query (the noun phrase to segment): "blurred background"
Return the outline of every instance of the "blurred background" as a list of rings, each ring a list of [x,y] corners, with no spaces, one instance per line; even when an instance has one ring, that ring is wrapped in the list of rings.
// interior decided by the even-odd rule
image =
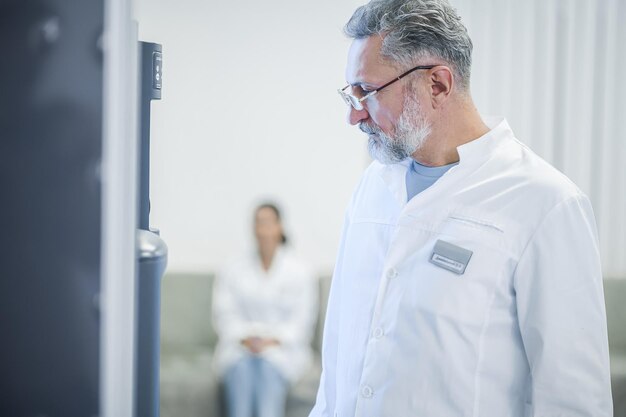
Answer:
[[[332,270],[343,214],[353,187],[369,160],[362,135],[345,123],[346,107],[335,90],[345,85],[344,69],[348,42],[341,33],[341,26],[359,2],[322,0],[313,3],[297,1],[273,1],[212,2],[193,0],[178,2],[150,1],[135,2],[140,38],[158,40],[163,46],[165,55],[163,100],[153,105],[151,221],[159,227],[170,248],[170,271],[212,271],[225,259],[241,251],[252,239],[252,210],[258,199],[273,198],[283,205],[286,225],[296,248],[322,273]]]

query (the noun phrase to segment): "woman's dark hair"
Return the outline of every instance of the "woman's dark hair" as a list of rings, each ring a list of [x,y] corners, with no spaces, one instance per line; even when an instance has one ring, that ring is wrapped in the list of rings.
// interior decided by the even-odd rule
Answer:
[[[278,222],[282,225],[281,217],[281,213],[279,209],[276,204],[270,202],[266,202],[257,206],[257,207],[255,211],[255,215],[261,210],[266,208],[272,210],[276,216]],[[287,243],[288,240],[286,236],[283,231],[282,233],[281,231],[281,242],[283,245]]]

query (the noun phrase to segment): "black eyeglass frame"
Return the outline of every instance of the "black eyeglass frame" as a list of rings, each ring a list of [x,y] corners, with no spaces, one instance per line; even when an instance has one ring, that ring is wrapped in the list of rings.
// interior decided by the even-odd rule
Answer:
[[[358,111],[363,110],[364,107],[362,103],[364,101],[390,85],[400,80],[404,77],[413,72],[417,70],[421,70],[432,69],[438,65],[419,65],[412,68],[398,76],[392,80],[370,92],[364,96],[360,98],[358,98],[351,94],[344,91],[352,85],[349,84],[338,90],[338,92],[346,103],[346,104],[351,105],[354,109]]]

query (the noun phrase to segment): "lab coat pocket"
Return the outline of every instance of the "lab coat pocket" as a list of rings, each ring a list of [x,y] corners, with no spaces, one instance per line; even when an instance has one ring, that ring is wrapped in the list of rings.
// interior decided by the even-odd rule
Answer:
[[[413,255],[411,264],[410,298],[417,314],[421,314],[442,325],[458,326],[468,332],[465,336],[478,336],[483,324],[487,318],[496,288],[506,274],[509,258],[503,247],[504,232],[501,228],[489,226],[488,222],[480,223],[449,217],[429,231]]]

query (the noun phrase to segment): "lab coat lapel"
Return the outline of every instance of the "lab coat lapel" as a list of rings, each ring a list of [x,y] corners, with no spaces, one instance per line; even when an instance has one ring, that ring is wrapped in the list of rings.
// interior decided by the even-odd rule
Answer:
[[[399,163],[387,165],[382,165],[380,176],[395,199],[398,203],[400,207],[404,207],[407,201],[406,182],[406,172],[411,162],[411,158],[407,158]]]

